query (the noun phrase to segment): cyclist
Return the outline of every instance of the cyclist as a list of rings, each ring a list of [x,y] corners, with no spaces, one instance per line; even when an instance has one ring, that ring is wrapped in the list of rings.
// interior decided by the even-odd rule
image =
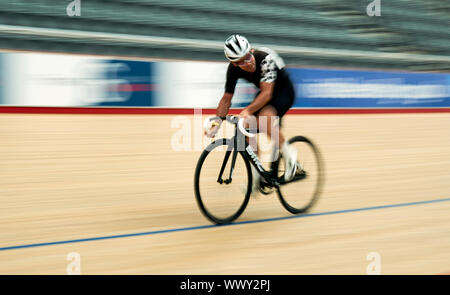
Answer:
[[[259,116],[266,116],[268,120],[260,122],[268,122],[263,126],[257,126],[259,130],[265,133],[270,138],[275,138],[278,134],[278,147],[281,146],[281,152],[285,162],[285,181],[291,180],[294,176],[297,168],[297,157],[296,150],[289,146],[279,127],[283,116],[292,106],[295,98],[294,87],[289,78],[288,74],[284,69],[284,62],[276,53],[269,49],[258,50],[253,48],[245,37],[238,34],[233,34],[225,41],[224,48],[225,57],[230,61],[226,76],[225,92],[219,103],[215,115],[223,117],[227,115],[238,79],[242,78],[252,83],[260,90],[252,102],[240,112],[239,116],[245,119],[252,115],[256,117],[257,124],[260,125]],[[222,121],[215,121],[206,132],[207,137],[214,137],[219,129]],[[253,193],[259,188],[260,182],[260,175],[251,164],[253,177]]]

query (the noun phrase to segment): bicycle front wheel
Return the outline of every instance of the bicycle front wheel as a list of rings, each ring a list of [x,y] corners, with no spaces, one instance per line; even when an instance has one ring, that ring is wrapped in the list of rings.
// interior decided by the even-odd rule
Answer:
[[[317,201],[321,193],[324,181],[323,162],[318,148],[308,138],[301,136],[297,136],[290,139],[289,143],[297,152],[297,164],[300,164],[295,175],[293,180],[284,183],[284,159],[280,158],[278,170],[279,179],[281,184],[277,189],[280,200],[285,209],[294,214],[306,213]]]
[[[252,178],[249,161],[239,151],[237,156],[233,171],[231,182],[227,183],[229,179],[233,156],[234,151],[232,149],[233,145],[229,139],[219,139],[210,144],[202,153],[198,161],[195,173],[195,179],[194,183],[196,199],[201,212],[212,222],[218,224],[225,224],[230,223],[239,217],[243,212],[248,204],[251,192],[251,184]],[[222,176],[220,174],[222,169]]]

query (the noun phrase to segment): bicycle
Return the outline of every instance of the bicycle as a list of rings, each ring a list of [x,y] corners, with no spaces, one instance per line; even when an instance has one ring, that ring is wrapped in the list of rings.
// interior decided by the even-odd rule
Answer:
[[[231,223],[243,213],[248,204],[252,190],[252,173],[250,165],[254,165],[261,176],[260,193],[267,195],[276,190],[281,203],[286,210],[293,214],[299,214],[307,212],[318,200],[324,182],[323,163],[320,152],[314,143],[304,136],[296,136],[289,139],[289,145],[303,144],[314,154],[312,164],[316,165],[315,170],[307,160],[298,161],[305,158],[307,153],[298,153],[297,170],[293,179],[289,181],[284,180],[282,155],[275,148],[272,153],[280,155],[271,164],[270,170],[265,170],[259,159],[247,141],[245,137],[254,137],[258,131],[244,128],[243,119],[236,116],[228,116],[224,117],[211,117],[207,122],[218,119],[225,120],[234,125],[234,137],[217,139],[207,146],[200,156],[197,163],[194,180],[195,196],[200,210],[207,219],[218,225]],[[312,191],[309,198],[298,196],[301,187],[297,186],[292,194],[285,187],[290,187],[294,184],[299,184],[313,178]],[[223,189],[232,185],[237,179],[243,181],[239,186],[240,192],[229,194],[225,193]],[[212,164],[221,162],[220,169],[214,168],[202,174],[202,171],[206,171],[206,167],[208,157],[212,158]],[[229,160],[232,155],[228,178],[223,179],[225,170]],[[225,155],[213,156],[213,152],[221,150],[226,147]],[[209,186],[211,193],[215,193],[219,196],[210,198],[206,196]],[[238,152],[243,162],[238,165]],[[233,178],[237,172],[240,177]],[[202,184],[201,179],[204,179],[206,184]],[[230,198],[233,198],[232,205],[230,205]],[[293,195],[298,200],[292,200]],[[237,194],[242,196],[236,198]],[[228,212],[232,206],[231,213]]]

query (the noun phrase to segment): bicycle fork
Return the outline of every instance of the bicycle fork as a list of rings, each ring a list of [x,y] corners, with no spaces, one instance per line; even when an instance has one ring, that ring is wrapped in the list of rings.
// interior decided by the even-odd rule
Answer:
[[[238,151],[237,147],[237,143],[235,139],[236,138],[232,138],[231,142],[233,142],[233,145],[230,150],[230,145],[228,146],[227,151],[224,158],[220,171],[217,181],[218,183],[223,184],[223,183],[228,184],[232,182],[232,177],[236,161]],[[229,178],[224,180],[223,181],[222,176],[226,167],[229,158],[231,154],[232,153],[233,153],[232,158],[232,162],[231,162]]]
[[[218,177],[217,182],[221,184],[223,183],[228,184],[232,182],[232,176],[234,169],[236,159],[237,155],[237,151],[235,149],[232,151],[227,151],[223,161],[221,169]],[[231,165],[230,170],[229,178],[224,180],[223,181],[222,176],[229,158],[232,152],[233,152],[232,161]]]

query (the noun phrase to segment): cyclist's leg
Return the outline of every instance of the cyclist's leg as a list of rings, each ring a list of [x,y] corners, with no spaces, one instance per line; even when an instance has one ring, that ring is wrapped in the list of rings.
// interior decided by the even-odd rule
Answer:
[[[278,144],[277,148],[282,146],[285,142],[285,138],[281,130],[281,124],[282,118],[286,113],[292,106],[294,101],[295,96],[293,87],[291,83],[286,83],[286,85],[281,86],[277,85],[276,89],[274,89],[272,100],[258,112],[258,116],[267,116],[267,124],[263,124],[266,126],[258,126],[259,129],[269,136],[269,138],[274,139],[276,144]],[[259,122],[261,120],[256,120]]]
[[[268,104],[262,108],[258,113],[257,119],[258,125],[258,129],[262,132],[266,134],[270,140],[275,140],[274,144],[282,144],[284,141],[284,137],[279,127],[279,119],[277,110],[275,106],[271,104]],[[261,120],[261,117],[265,117],[265,120]]]
[[[289,85],[285,85],[276,87],[273,92],[272,99],[261,109],[253,114],[257,119],[258,129],[267,135],[269,139],[274,141],[275,147],[277,150],[281,147],[286,146],[285,138],[280,129],[281,125],[281,119],[284,115],[291,107],[294,101],[294,89],[291,83],[286,83]],[[252,170],[254,177],[255,183],[259,184],[259,176],[252,165]],[[259,158],[259,149],[256,145],[256,152]],[[260,120],[260,117],[266,117],[266,120]],[[277,156],[278,152],[271,154]],[[276,158],[272,158],[271,161],[277,160]]]
[[[297,155],[296,151],[289,146],[284,135],[281,130],[281,124],[282,118],[292,106],[294,101],[295,95],[292,83],[287,83],[282,87],[278,87],[274,91],[272,100],[260,111],[260,115],[264,114],[267,116],[278,116],[278,120],[274,120],[275,118],[268,120],[264,131],[268,136],[274,140],[275,147],[277,150],[273,154],[278,156],[278,149],[282,153],[284,158],[286,171],[285,176],[285,180],[290,180],[294,175],[296,169]],[[275,157],[273,161],[277,160]]]

